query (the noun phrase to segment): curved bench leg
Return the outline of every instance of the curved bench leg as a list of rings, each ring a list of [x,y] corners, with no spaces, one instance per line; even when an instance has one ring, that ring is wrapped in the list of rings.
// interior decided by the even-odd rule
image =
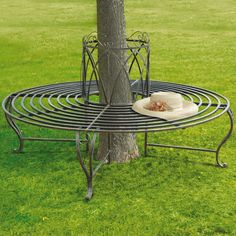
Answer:
[[[86,134],[87,139],[88,137],[88,143],[85,145],[88,145],[89,153],[88,152],[89,158],[88,168],[86,165],[82,157],[80,147],[81,140],[80,139],[80,134],[78,131],[76,134],[77,155],[77,156],[83,171],[85,174],[87,181],[87,195],[85,196],[85,200],[89,200],[92,198],[93,194],[93,179],[97,172],[104,163],[109,163],[110,148],[107,153],[103,159],[93,170],[94,149],[96,140],[96,133],[94,133],[91,139],[89,134]]]
[[[76,134],[77,156],[77,157],[84,172],[87,179],[87,194],[85,197],[86,200],[90,200],[92,198],[93,194],[93,185],[92,187],[93,179],[93,161],[94,147],[96,139],[96,134],[95,132],[91,141],[88,134],[86,134],[86,136],[88,139],[88,144],[86,144],[86,146],[89,145],[90,150],[89,157],[89,164],[88,169],[86,166],[82,157],[80,147],[81,140],[80,139],[80,134],[78,131]]]
[[[18,148],[14,149],[15,152],[21,153],[23,151],[24,145],[24,141],[23,136],[21,131],[12,117],[8,116],[10,115],[5,114],[6,119],[9,125],[13,130],[16,134],[18,138],[19,142],[19,144]],[[9,99],[6,106],[9,111],[11,112],[12,108],[11,107],[11,99]]]
[[[86,133],[86,139],[85,137],[86,141],[86,152],[90,151],[89,150],[89,134]]]
[[[228,166],[227,163],[222,163],[219,159],[219,154],[220,150],[224,143],[228,140],[232,133],[234,124],[233,117],[233,113],[231,109],[230,108],[227,112],[228,115],[230,119],[230,128],[228,132],[221,142],[220,143],[217,148],[216,153],[216,160],[217,166],[224,168]]]

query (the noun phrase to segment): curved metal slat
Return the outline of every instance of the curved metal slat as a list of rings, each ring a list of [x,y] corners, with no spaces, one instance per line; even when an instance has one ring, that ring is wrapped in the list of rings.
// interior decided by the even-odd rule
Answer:
[[[146,116],[136,113],[131,109],[131,105],[112,105],[108,106],[91,101],[86,104],[78,100],[82,97],[81,82],[64,83],[37,87],[30,89],[23,90],[17,93],[14,93],[5,98],[2,105],[6,114],[14,119],[27,123],[40,126],[58,129],[82,131],[117,132],[150,132],[184,128],[204,123],[217,118],[223,114],[228,110],[230,105],[228,99],[217,93],[208,90],[190,86],[172,83],[156,81],[152,81],[150,87],[150,91],[154,92],[159,91],[171,91],[181,93],[187,99],[196,103],[199,107],[199,111],[196,115],[168,122],[162,119]],[[92,82],[91,93],[96,95],[98,92],[96,82]],[[132,86],[133,94],[138,91]]]

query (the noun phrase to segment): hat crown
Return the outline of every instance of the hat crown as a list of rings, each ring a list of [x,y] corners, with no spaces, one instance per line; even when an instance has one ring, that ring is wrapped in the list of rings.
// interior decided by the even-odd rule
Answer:
[[[169,108],[172,109],[182,109],[183,107],[183,98],[180,94],[173,92],[155,92],[151,94],[150,101],[153,102],[162,102],[166,103]]]

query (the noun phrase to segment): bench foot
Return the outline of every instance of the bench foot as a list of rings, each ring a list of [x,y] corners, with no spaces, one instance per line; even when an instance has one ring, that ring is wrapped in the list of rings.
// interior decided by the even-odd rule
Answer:
[[[92,186],[88,186],[87,193],[86,197],[85,195],[85,200],[89,201],[92,197],[93,195],[93,190]],[[92,185],[92,182],[91,183]]]
[[[16,147],[13,151],[16,153],[22,153],[24,148],[24,140],[21,138],[19,138],[19,145],[17,149]]]
[[[220,162],[215,165],[218,167],[223,168],[227,168],[228,166],[228,164],[226,163],[220,163]]]

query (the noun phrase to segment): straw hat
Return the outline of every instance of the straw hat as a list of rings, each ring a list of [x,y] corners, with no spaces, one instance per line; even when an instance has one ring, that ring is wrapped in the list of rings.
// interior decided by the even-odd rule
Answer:
[[[136,101],[133,105],[132,109],[138,113],[149,116],[161,118],[167,120],[173,120],[187,117],[196,114],[198,111],[198,107],[195,103],[188,101],[184,100],[184,99],[181,94],[176,93],[172,92],[156,92],[151,94],[151,97],[146,98]]]

